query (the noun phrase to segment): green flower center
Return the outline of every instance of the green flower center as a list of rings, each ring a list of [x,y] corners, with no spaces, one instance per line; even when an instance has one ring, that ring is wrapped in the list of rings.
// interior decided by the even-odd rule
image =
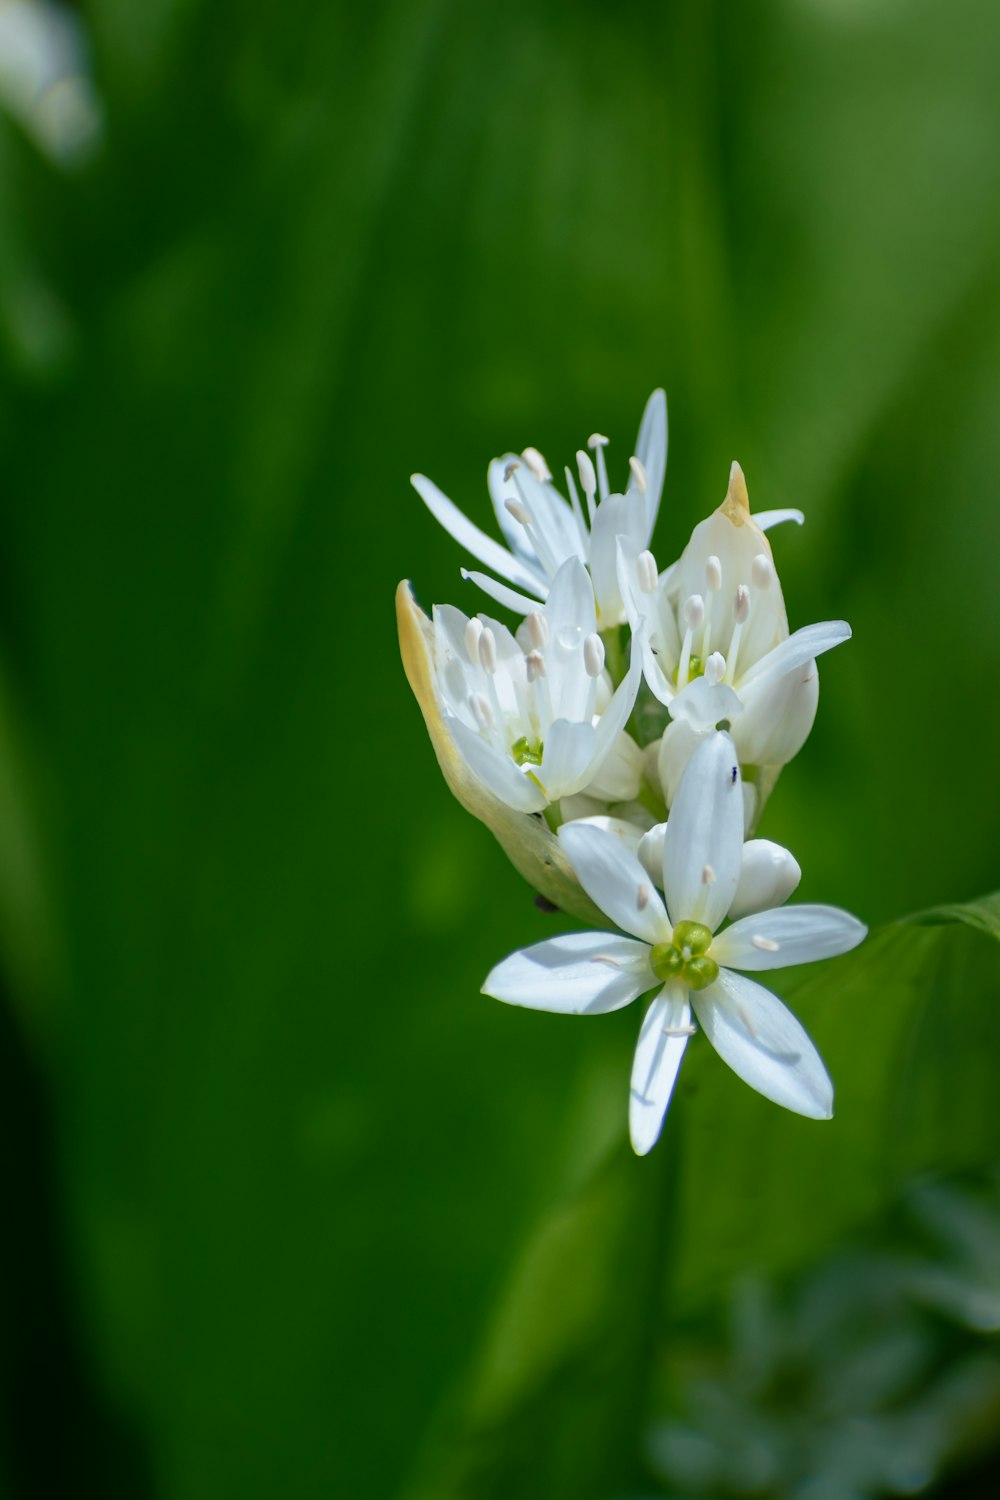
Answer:
[[[714,936],[709,928],[697,922],[681,921],[674,929],[672,942],[654,945],[651,950],[650,959],[654,974],[663,982],[678,978],[691,989],[700,990],[713,983],[718,976],[718,964],[707,955]]]
[[[522,736],[511,745],[511,754],[519,766],[528,765],[541,766],[543,757],[543,744],[541,740],[530,741],[527,736]]]
[[[692,653],[689,663],[687,680],[689,683],[693,681],[698,677],[704,675],[704,660],[699,656]],[[680,686],[679,680],[680,662],[675,670],[674,677],[675,685]]]

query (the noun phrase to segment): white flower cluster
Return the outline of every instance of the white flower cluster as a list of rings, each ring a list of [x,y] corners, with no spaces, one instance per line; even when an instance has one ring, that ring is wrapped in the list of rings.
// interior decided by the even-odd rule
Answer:
[[[506,1003],[572,1014],[607,1013],[655,990],[640,1032],[631,1079],[630,1126],[634,1149],[645,1155],[658,1138],[681,1059],[696,1022],[720,1055],[751,1087],[793,1111],[819,1119],[832,1115],[832,1085],[817,1051],[796,1019],[772,993],[739,972],[782,967],[845,952],[865,937],[864,925],[835,907],[782,905],[798,884],[801,869],[787,849],[751,835],[779,771],[802,746],[814,721],[818,696],[817,656],[851,636],[845,622],[823,622],[791,633],[766,531],[781,520],[803,521],[800,511],[750,512],[743,472],[733,463],[723,504],[696,528],[677,562],[661,572],[650,549],[666,468],[667,424],[664,392],[655,391],[646,405],[624,492],[610,492],[603,437],[595,434],[565,473],[568,499],[556,489],[543,456],[533,447],[491,462],[487,482],[504,546],[474,525],[429,479],[416,474],[411,481],[434,516],[491,574],[462,570],[486,595],[523,618],[514,631],[489,615],[440,606],[426,620],[403,584],[396,597],[404,662],[448,782],[461,801],[492,828],[519,869],[552,903],[588,920],[603,916],[621,931],[572,933],[515,953],[492,970],[482,990]]]

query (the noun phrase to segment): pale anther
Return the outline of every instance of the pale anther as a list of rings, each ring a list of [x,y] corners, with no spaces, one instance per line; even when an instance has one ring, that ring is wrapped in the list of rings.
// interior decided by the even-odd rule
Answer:
[[[726,662],[723,654],[717,651],[711,653],[706,660],[704,668],[704,678],[712,687],[722,681],[725,674]]]
[[[583,648],[584,665],[588,676],[595,679],[600,675],[604,667],[605,657],[605,645],[597,633],[590,633],[585,640]]]
[[[479,659],[484,669],[491,674],[496,672],[497,666],[496,639],[490,627],[484,627],[480,635],[478,643]]]
[[[540,650],[535,649],[528,653],[525,658],[528,681],[532,682],[538,677],[546,676],[545,660]]]
[[[655,558],[651,551],[646,550],[639,554],[637,561],[637,573],[640,589],[645,593],[649,594],[655,592],[658,584],[658,571]]]
[[[601,954],[591,955],[590,961],[596,963],[602,963],[615,968],[622,968],[622,960],[611,955]]]
[[[534,648],[541,649],[548,643],[549,637],[548,625],[543,614],[537,610],[529,613],[525,620]]]
[[[758,588],[764,590],[768,589],[776,576],[773,564],[768,556],[763,553],[759,553],[753,559],[751,576],[753,584]]]
[[[641,494],[645,494],[648,487],[648,478],[644,465],[634,454],[629,460],[630,469],[637,488]]]
[[[530,446],[523,449],[522,458],[532,473],[539,481],[544,482],[550,481],[552,477],[551,473],[544,458],[536,448]]]
[[[750,592],[747,586],[741,584],[737,588],[734,600],[734,618],[739,625],[745,623],[749,616],[750,610]]]
[[[520,463],[516,460],[511,460],[505,465],[503,476],[505,483],[509,481],[516,470],[520,467]]]
[[[478,661],[479,640],[483,630],[482,622],[475,616],[468,620],[465,630],[465,645],[469,659],[474,663]]]
[[[531,515],[525,506],[519,501],[513,498],[509,498],[504,501],[506,511],[517,521],[521,524],[527,527],[531,524]]]
[[[715,872],[713,867],[710,863],[706,863],[703,867],[702,871],[701,880],[704,885],[710,885],[714,883],[716,878]]]
[[[608,444],[609,440],[606,436],[595,432],[588,439],[588,447],[593,449],[600,446],[604,446]]]
[[[751,937],[751,945],[763,952],[775,952],[779,951],[780,945],[777,941],[758,934]]]
[[[648,885],[644,883],[638,886],[636,898],[637,909],[641,912],[647,907],[650,897],[650,890]]]
[[[686,624],[693,630],[699,629],[704,619],[704,602],[701,595],[694,594],[687,599],[683,608],[683,614]]]
[[[709,590],[716,592],[722,587],[722,571],[720,559],[714,554],[707,558],[705,566],[706,582]]]
[[[597,491],[597,479],[593,463],[589,455],[583,450],[578,450],[576,457],[579,478],[586,497],[591,500]]]

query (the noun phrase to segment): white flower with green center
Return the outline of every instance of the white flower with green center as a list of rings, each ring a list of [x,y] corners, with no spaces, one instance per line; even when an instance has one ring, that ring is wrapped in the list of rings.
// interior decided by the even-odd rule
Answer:
[[[678,563],[660,578],[653,558],[623,537],[619,546],[620,580],[630,622],[645,617],[644,676],[655,697],[670,710],[672,720],[663,737],[658,771],[669,807],[693,749],[721,722],[728,720],[742,766],[782,767],[798,752],[812,727],[818,700],[817,656],[851,637],[850,627],[844,621],[828,621],[805,627],[790,635],[780,584],[762,524],[800,518],[797,512],[771,512],[752,517],[742,469],[734,463],[725,502],[708,518],[697,526]]]
[[[505,546],[482,531],[426,476],[414,473],[410,480],[434,517],[469,552],[506,582],[475,571],[461,570],[494,600],[518,613],[529,614],[544,601],[563,562],[574,556],[590,570],[601,631],[623,622],[626,615],[618,586],[616,539],[624,534],[640,552],[649,545],[659,508],[666,466],[667,422],[665,393],[656,389],[645,406],[625,493],[611,494],[604,455],[607,439],[595,433],[587,444],[594,457],[582,450],[577,455],[577,470],[584,500],[582,505],[571,469],[565,470],[569,501],[555,488],[546,462],[534,447],[491,461],[488,472],[488,487]]]
[[[510,807],[521,812],[540,812],[561,798],[588,789],[608,800],[628,800],[639,791],[639,751],[624,732],[641,681],[641,650],[637,644],[627,674],[614,690],[604,666],[604,646],[596,630],[594,593],[581,561],[569,558],[556,573],[544,605],[530,612],[515,638],[502,624],[485,616],[469,618],[452,606],[435,607],[433,614],[436,681],[445,725],[460,754],[479,781]]]
[[[697,749],[689,762],[663,835],[662,897],[639,859],[614,835],[597,827],[570,823],[559,829],[560,839],[586,893],[627,936],[592,931],[558,937],[512,955],[491,971],[483,992],[511,1004],[561,1013],[592,1014],[615,1011],[657,986],[641,1028],[631,1078],[630,1131],[635,1152],[645,1155],[657,1141],[687,1042],[699,1025],[724,1061],[753,1088],[780,1105],[812,1119],[832,1116],[833,1087],[816,1049],[799,1022],[774,994],[736,970],[762,971],[845,953],[863,940],[867,929],[847,912],[824,906],[772,907],[788,889],[788,863],[758,850],[744,871],[743,806],[735,747],[729,735],[717,731]],[[746,913],[722,928],[733,908]]]

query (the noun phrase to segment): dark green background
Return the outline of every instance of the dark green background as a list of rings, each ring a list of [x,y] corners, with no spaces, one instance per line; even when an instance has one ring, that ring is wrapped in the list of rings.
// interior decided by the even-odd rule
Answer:
[[[473,1354],[514,1252],[577,1158],[573,1124],[606,1049],[621,1059],[621,1116],[633,1015],[579,1026],[511,1011],[479,997],[481,978],[503,953],[553,929],[488,836],[447,795],[397,661],[391,593],[408,576],[423,601],[471,602],[458,549],[421,508],[407,475],[424,470],[486,526],[489,457],[534,442],[560,466],[596,427],[622,472],[649,389],[667,387],[672,441],[656,553],[667,563],[742,460],[756,506],[802,506],[808,524],[773,537],[793,625],[846,616],[856,638],[825,661],[818,729],[779,785],[761,832],[790,843],[805,867],[802,896],[845,904],[871,923],[997,885],[1000,499],[1000,12],[988,4],[879,0],[484,5],[418,0],[364,6],[100,0],[84,7],[108,126],[92,166],[62,174],[0,116],[0,963],[2,978],[0,1325],[5,1403],[0,1482],[13,1495],[391,1497]]]

